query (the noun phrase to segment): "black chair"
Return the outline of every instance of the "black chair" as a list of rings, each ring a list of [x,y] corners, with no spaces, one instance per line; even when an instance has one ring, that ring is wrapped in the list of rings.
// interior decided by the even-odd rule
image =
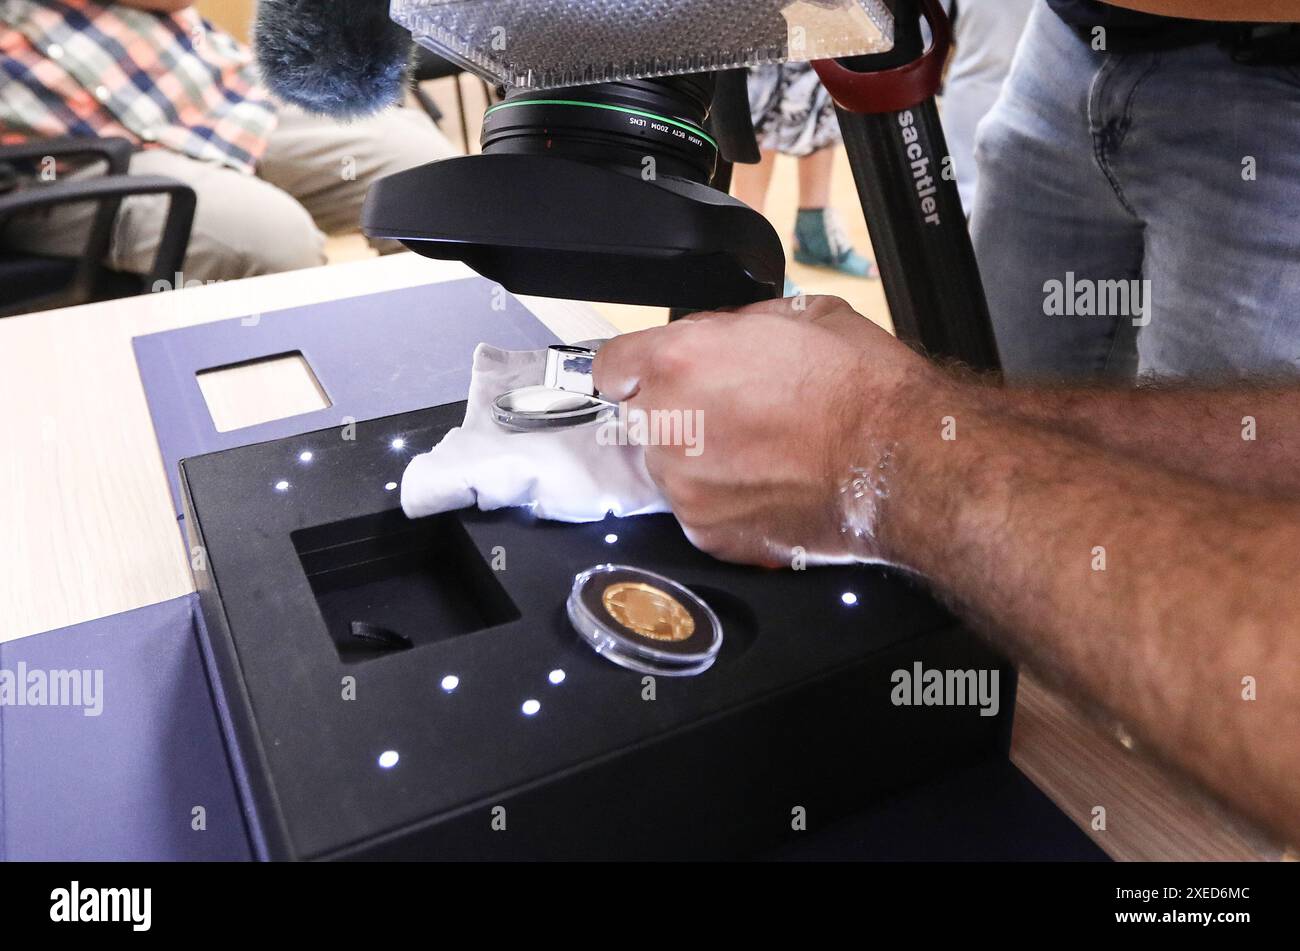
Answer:
[[[0,245],[0,317],[138,294],[165,280],[169,286],[184,262],[197,201],[191,187],[169,177],[128,175],[129,161],[135,147],[125,139],[64,137],[0,146],[0,235],[13,215],[82,202],[93,202],[97,207],[80,257],[68,258],[28,253]],[[104,266],[117,214],[123,198],[152,194],[168,195],[169,205],[159,246],[149,275],[119,273]],[[82,159],[106,163],[104,175],[67,178],[46,182],[24,172],[35,164]]]
[[[466,72],[463,68],[422,46],[416,45],[411,74],[412,92],[422,108],[436,125],[442,121],[443,114],[429,94],[421,88],[421,82],[454,76],[454,85],[460,131],[465,153],[470,154],[470,142],[464,97],[459,78],[460,74]],[[483,83],[486,99],[490,103],[493,98],[490,87]]]

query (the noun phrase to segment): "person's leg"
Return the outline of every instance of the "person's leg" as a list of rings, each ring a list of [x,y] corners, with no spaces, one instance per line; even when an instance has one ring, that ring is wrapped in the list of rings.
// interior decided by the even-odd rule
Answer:
[[[1131,380],[1136,359],[1132,321],[1112,316],[1096,316],[1096,308],[1076,299],[1072,289],[1141,276],[1143,223],[1125,204],[1096,158],[1098,141],[1090,124],[1091,97],[1108,86],[1112,71],[1124,63],[1123,58],[1094,52],[1064,25],[1045,3],[1034,10],[1003,92],[978,132],[976,150],[981,182],[972,219],[972,234],[1004,370],[1009,380],[1087,378],[1104,374]]]
[[[1036,0],[961,0],[954,26],[956,51],[945,81],[941,105],[943,126],[963,205],[968,215],[973,208],[978,178],[974,154],[977,127],[997,99],[1008,74],[1021,36]]]
[[[830,207],[832,178],[835,156],[834,147],[825,147],[802,157],[798,161],[799,202],[795,227],[795,261],[805,265],[830,268],[855,277],[876,277],[875,264],[854,249],[838,218]]]
[[[361,207],[370,183],[381,177],[457,154],[456,150],[422,111],[396,107],[373,116],[347,123],[310,115],[294,107],[284,107],[257,174],[297,198],[326,233],[355,229],[359,225]],[[398,242],[372,242],[384,253],[403,249]]]
[[[835,153],[833,148],[828,147],[813,152],[799,159],[798,163],[799,209],[821,209],[830,206],[831,187]]]
[[[766,199],[778,153],[770,149],[760,149],[761,161],[757,164],[735,164],[732,170],[731,195],[760,213],[764,212]]]
[[[227,280],[324,264],[324,238],[304,208],[287,194],[265,182],[229,169],[197,161],[162,148],[138,152],[131,158],[131,174],[164,176],[183,181],[195,190],[197,198],[195,216],[184,265],[183,281]],[[160,195],[125,199],[120,208],[106,265],[119,272],[146,274],[152,269],[169,201]],[[81,254],[95,206],[80,204],[14,219],[4,233],[5,245],[35,253],[73,257]]]
[[[831,173],[834,161],[834,151],[831,146],[799,158],[800,200],[796,218],[794,260],[806,266],[826,268],[855,277],[871,278],[877,276],[875,264],[854,248],[835,209],[830,206]]]
[[[1150,280],[1150,321],[1138,338],[1139,374],[1152,377],[1229,377],[1256,374],[1292,376],[1300,372],[1300,228],[1295,215],[1300,206],[1300,66],[1242,66],[1216,45],[1164,52],[1133,98],[1126,120],[1129,128],[1113,159],[1116,177],[1147,224],[1145,278]]]

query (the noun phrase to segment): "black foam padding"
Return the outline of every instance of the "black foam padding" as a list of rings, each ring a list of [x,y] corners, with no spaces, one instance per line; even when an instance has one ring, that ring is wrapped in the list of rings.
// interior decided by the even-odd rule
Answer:
[[[873,566],[774,571],[723,564],[691,547],[670,515],[574,525],[538,521],[519,509],[489,514],[468,510],[409,523],[386,485],[399,479],[412,450],[431,446],[463,417],[463,403],[357,424],[354,440],[335,429],[183,460],[181,467],[190,542],[206,549],[206,570],[195,572],[208,632],[213,680],[229,707],[232,750],[251,776],[247,806],[273,858],[414,857],[718,857],[752,855],[792,839],[792,810],[803,809],[815,829],[922,778],[1005,753],[1014,701],[1014,672],[909,580]],[[716,665],[697,678],[658,678],[648,700],[643,677],[598,657],[569,625],[564,606],[575,574],[604,561],[632,564],[672,577],[704,598],[720,616],[726,638]],[[918,661],[931,668],[997,668],[1002,685],[999,715],[985,718],[976,707],[905,707],[891,703],[892,672]],[[344,657],[332,625],[353,612],[413,642],[411,648]],[[321,585],[324,570],[353,570],[364,593],[338,613],[327,599],[349,585]],[[388,749],[401,757],[391,770],[376,763]],[[506,807],[506,830],[492,828],[497,806]],[[529,698],[542,704],[535,717],[520,710]],[[448,674],[460,678],[452,693],[439,686]],[[840,599],[850,589],[859,599],[851,608]],[[558,686],[547,678],[557,668],[566,673]]]
[[[761,857],[775,861],[876,861],[1007,862],[1099,862],[1110,861],[1093,836],[1078,826],[1009,760],[995,756],[970,767],[945,772],[923,784],[872,803],[848,817],[789,842]]]

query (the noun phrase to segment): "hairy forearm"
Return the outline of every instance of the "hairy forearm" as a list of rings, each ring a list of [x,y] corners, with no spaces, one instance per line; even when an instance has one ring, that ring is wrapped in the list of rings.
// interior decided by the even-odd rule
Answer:
[[[978,397],[959,388],[912,393],[893,402],[897,424],[877,534],[888,558],[920,572],[1011,653],[1109,711],[1162,756],[1197,777],[1215,792],[1299,842],[1300,835],[1300,603],[1295,566],[1300,555],[1300,507],[1291,502],[1234,494],[1195,479],[1121,457],[1083,441],[986,409]],[[1255,678],[1258,700],[1243,700],[1245,677]]]
[[[1198,19],[1253,22],[1276,21],[1286,22],[1300,18],[1296,8],[1295,0],[1105,0],[1112,5],[1160,15]]]
[[[1065,432],[1133,459],[1146,461],[1239,491],[1300,498],[1300,387],[1239,386],[1228,389],[1150,388],[1030,388],[984,389],[982,404],[989,412],[1008,412],[1057,432]]]

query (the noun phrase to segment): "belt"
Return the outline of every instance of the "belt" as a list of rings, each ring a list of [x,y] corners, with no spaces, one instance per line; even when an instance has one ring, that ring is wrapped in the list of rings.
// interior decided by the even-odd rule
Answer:
[[[1235,35],[1228,37],[1226,45],[1235,61],[1247,65],[1275,65],[1300,63],[1300,23],[1270,23],[1266,24],[1248,24],[1237,26]]]
[[[1300,23],[1262,23],[1258,24],[1203,21],[1171,20],[1165,24],[1150,29],[1115,26],[1105,27],[1107,50],[1123,53],[1179,49],[1211,43],[1223,46],[1235,61],[1244,65],[1272,65],[1300,63]],[[1092,43],[1096,27],[1076,26],[1075,30],[1085,42]]]

